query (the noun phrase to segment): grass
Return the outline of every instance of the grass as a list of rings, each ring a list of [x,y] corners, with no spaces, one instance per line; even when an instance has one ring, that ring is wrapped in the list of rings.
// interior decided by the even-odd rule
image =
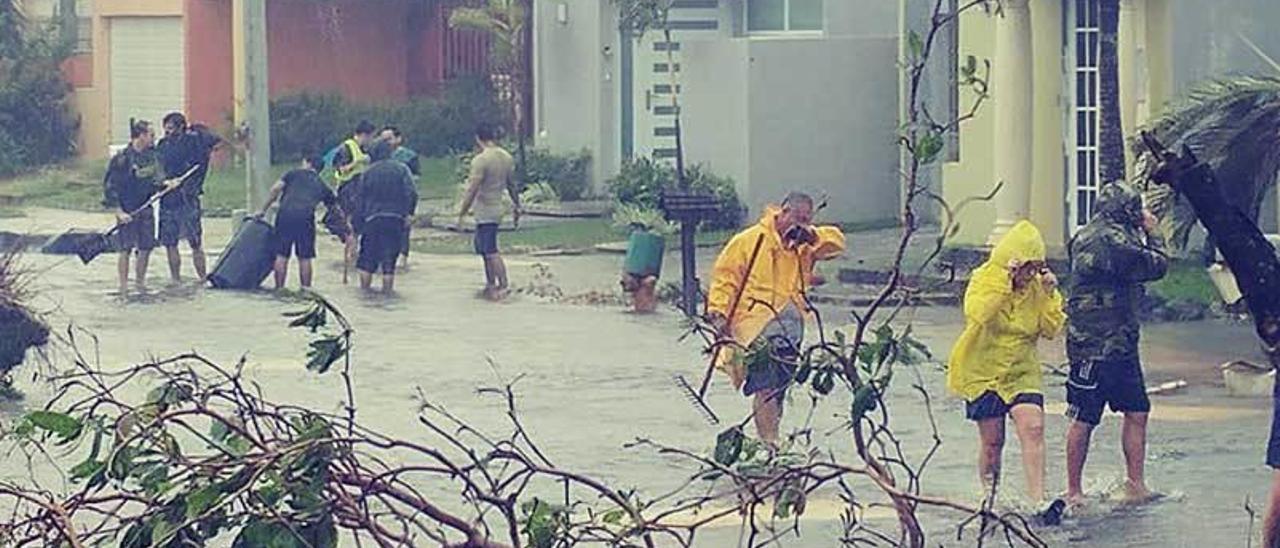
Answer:
[[[102,185],[106,161],[91,161],[50,167],[0,182],[0,201],[30,206],[92,211],[101,211]],[[213,170],[205,180],[203,205],[208,216],[229,216],[233,210],[245,208],[244,167],[231,165]],[[421,159],[422,174],[418,183],[420,198],[425,199],[453,198],[456,194],[458,160],[454,157],[434,157]],[[273,181],[294,167],[294,163],[272,165],[271,176]],[[0,217],[6,216],[6,209],[0,209]],[[20,214],[15,206],[7,206]]]
[[[502,248],[518,253],[554,249],[590,249],[597,245],[625,240],[627,236],[613,225],[610,219],[575,219],[535,228],[524,228],[511,232],[503,232],[499,237]],[[466,233],[451,233],[446,235],[424,239],[416,239],[412,245],[415,252],[430,254],[469,254],[473,252],[473,235]],[[721,245],[733,234],[727,231],[713,231],[697,234],[697,245]],[[677,234],[667,238],[668,250],[677,249],[679,240]]]
[[[1207,305],[1221,302],[1221,298],[1201,262],[1186,260],[1181,260],[1172,262],[1164,279],[1148,284],[1148,291],[1171,302],[1178,302],[1182,301],[1199,303]]]
[[[26,216],[25,212],[18,208],[0,206],[0,219],[4,219],[21,218]]]

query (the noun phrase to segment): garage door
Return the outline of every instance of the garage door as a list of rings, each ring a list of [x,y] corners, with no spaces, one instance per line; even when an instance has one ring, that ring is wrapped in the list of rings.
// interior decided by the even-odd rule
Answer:
[[[127,143],[129,136],[129,122],[131,118],[149,120],[158,126],[164,115],[170,112],[184,110],[185,100],[184,42],[181,17],[117,17],[109,19],[110,35],[111,144]]]

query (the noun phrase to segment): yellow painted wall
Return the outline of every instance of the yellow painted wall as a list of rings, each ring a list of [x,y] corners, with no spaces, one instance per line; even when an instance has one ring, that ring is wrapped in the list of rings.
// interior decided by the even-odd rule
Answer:
[[[1030,216],[1041,232],[1051,254],[1060,254],[1068,237],[1065,233],[1065,201],[1066,197],[1064,125],[1067,100],[1064,93],[1063,64],[1064,59],[1062,29],[1063,3],[1059,0],[1030,0],[1033,31],[1034,110],[1033,114],[1033,162]]]
[[[987,195],[995,185],[993,148],[994,130],[993,109],[999,98],[992,96],[983,103],[974,118],[962,124],[959,137],[960,145],[960,161],[943,165],[943,195],[945,200],[953,206],[971,197]],[[980,8],[961,14],[958,51],[962,67],[967,56],[974,56],[982,68],[984,60],[990,60],[993,66],[997,61],[993,59],[995,44],[995,18],[987,15]],[[958,224],[959,231],[952,243],[966,245],[982,245],[993,228],[996,210],[992,202],[974,202],[966,206],[954,221]],[[961,89],[959,110],[964,114],[975,103],[976,95],[967,89]]]

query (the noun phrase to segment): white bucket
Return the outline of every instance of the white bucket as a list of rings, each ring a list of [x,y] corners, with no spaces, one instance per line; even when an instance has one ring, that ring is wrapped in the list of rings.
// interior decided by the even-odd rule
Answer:
[[[1234,361],[1221,365],[1224,382],[1229,395],[1236,397],[1267,397],[1272,394],[1276,375],[1276,370],[1242,361]]]

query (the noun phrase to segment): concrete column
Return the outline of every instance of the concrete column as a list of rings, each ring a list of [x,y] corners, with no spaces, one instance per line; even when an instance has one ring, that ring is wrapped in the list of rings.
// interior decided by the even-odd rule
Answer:
[[[1145,120],[1140,111],[1140,105],[1145,102],[1146,90],[1141,73],[1143,64],[1142,55],[1144,50],[1143,13],[1144,0],[1121,0],[1120,7],[1118,38],[1118,47],[1120,102],[1123,134],[1127,140]],[[1126,173],[1132,173],[1133,159],[1131,150],[1125,146]]]
[[[1028,0],[1005,0],[1003,7],[1004,15],[997,20],[996,43],[992,69],[992,93],[994,100],[994,153],[995,159],[994,172],[996,180],[1004,184],[995,199],[997,219],[988,243],[996,243],[1017,221],[1028,218],[1030,207],[1030,190],[1033,166],[1033,96],[1032,27]]]
[[[1154,117],[1161,113],[1165,105],[1172,97],[1173,92],[1172,31],[1173,22],[1171,0],[1146,0],[1146,63],[1149,116]]]

